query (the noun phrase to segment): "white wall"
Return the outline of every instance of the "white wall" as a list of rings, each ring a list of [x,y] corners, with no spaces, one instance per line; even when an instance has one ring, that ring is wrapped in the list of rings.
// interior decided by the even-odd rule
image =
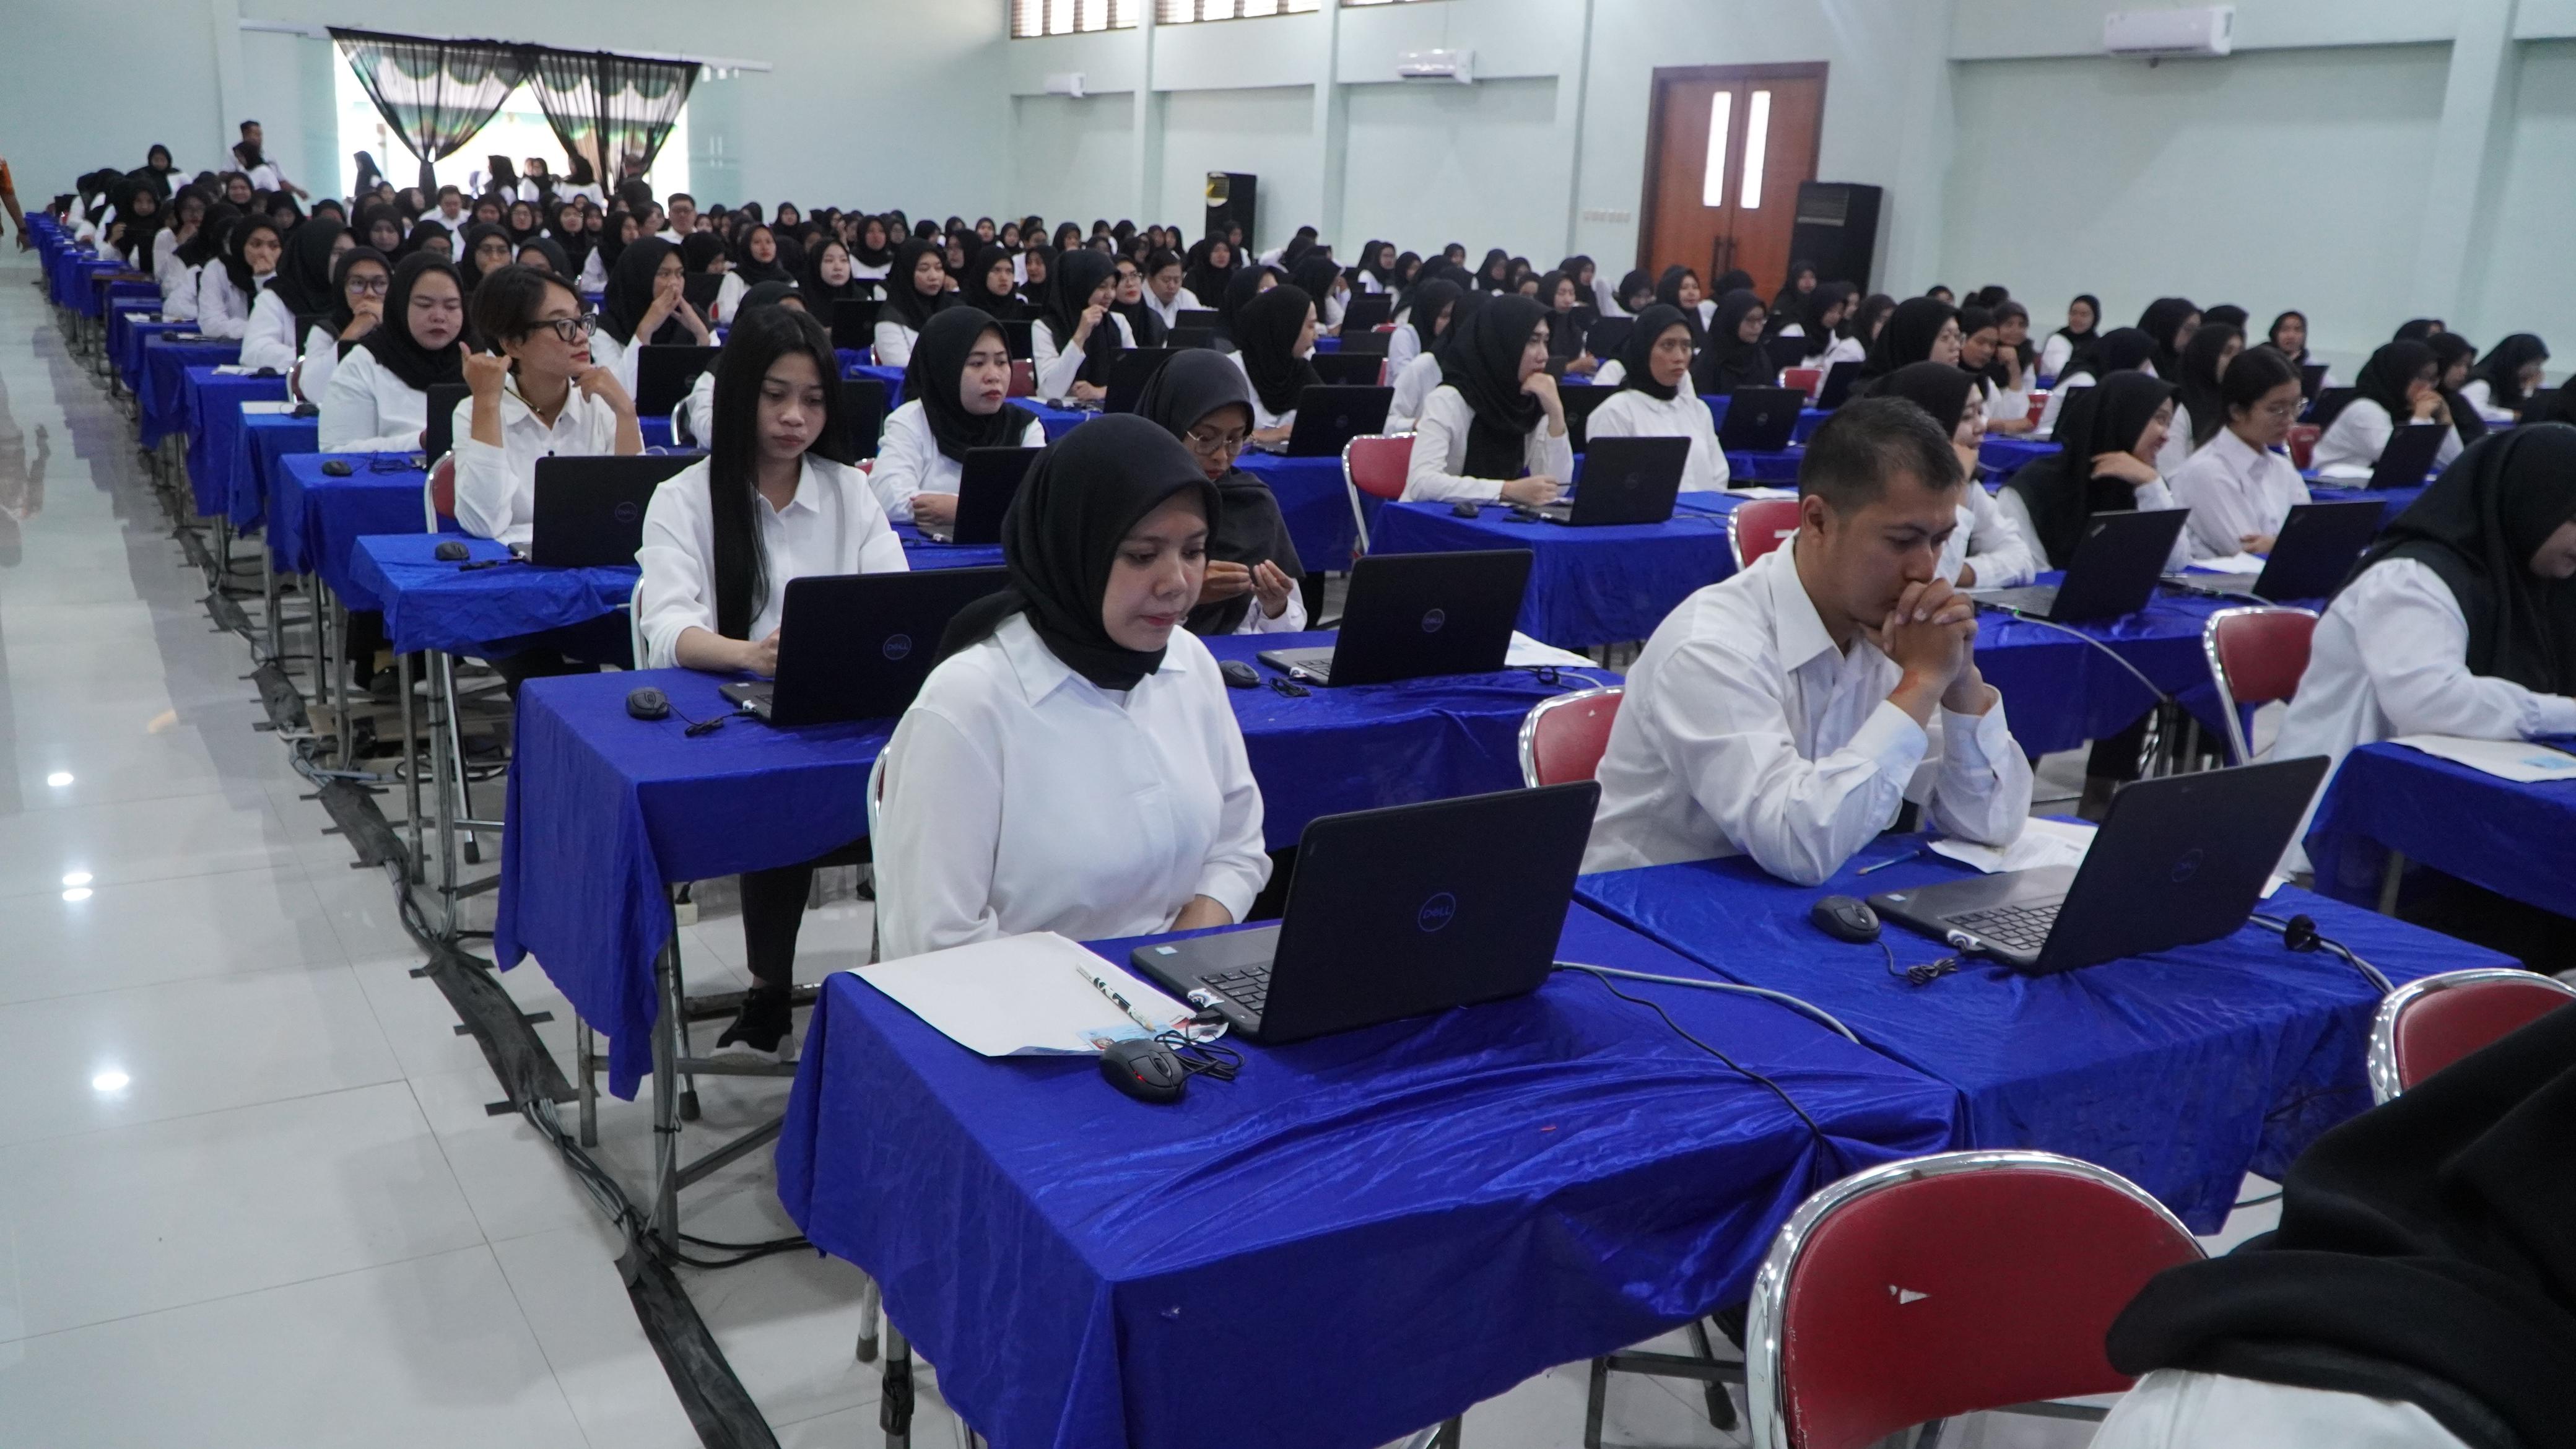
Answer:
[[[1204,176],[1214,170],[1257,175],[1256,239],[1264,248],[1279,245],[1301,224],[1314,221],[1320,189],[1312,87],[1303,85],[1239,89],[1174,91],[1165,98],[1160,218],[1179,222],[1194,241],[1202,229]],[[1096,215],[1117,217],[1097,207],[1079,218],[1086,223]],[[1238,28],[1255,22],[1231,22]]]
[[[1015,217],[1034,212],[1056,222],[1071,217],[1086,223],[1111,198],[1122,197],[1134,191],[1134,97],[1130,91],[1080,97],[1012,96],[1014,141],[1011,159],[1014,178],[1005,210]],[[1141,225],[1155,218],[1136,218]]]
[[[1345,199],[1339,249],[1345,259],[1357,261],[1359,244],[1381,237],[1427,255],[1452,240],[1468,244],[1473,257],[1500,245],[1545,267],[1564,253],[1564,205],[1533,206],[1532,197],[1561,198],[1567,194],[1569,158],[1555,146],[1559,83],[1553,76],[1481,82],[1475,86],[1379,84],[1349,86],[1347,94]]]
[[[2576,41],[2542,41],[2522,45],[2502,181],[2491,217],[2477,228],[2467,305],[2457,320],[2458,329],[2482,346],[2514,330],[2536,332],[2558,349],[2552,373],[2576,363],[2576,292],[2566,285],[2570,236],[2576,236]]]

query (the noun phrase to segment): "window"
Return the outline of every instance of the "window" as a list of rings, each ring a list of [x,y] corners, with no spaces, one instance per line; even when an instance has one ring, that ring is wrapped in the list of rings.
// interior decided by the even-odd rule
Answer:
[[[1732,92],[1726,89],[1719,89],[1712,94],[1708,142],[1704,164],[1703,206],[1718,209],[1724,205],[1724,177]]]
[[[1758,209],[1761,204],[1762,184],[1767,148],[1767,133],[1772,97],[1771,90],[1763,89],[1752,92],[1748,112],[1740,207],[1747,210]]]
[[[1026,38],[1129,28],[1136,26],[1136,0],[1010,0],[1011,37]]]

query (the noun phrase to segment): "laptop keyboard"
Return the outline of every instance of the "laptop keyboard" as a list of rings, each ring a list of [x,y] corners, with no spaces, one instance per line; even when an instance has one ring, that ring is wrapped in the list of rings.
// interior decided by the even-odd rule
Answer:
[[[2019,951],[2035,953],[2045,944],[2059,912],[2059,902],[2043,905],[2007,905],[1950,917],[1947,923],[1992,943]]]
[[[1271,978],[1271,966],[1264,964],[1206,975],[1201,978],[1202,985],[1227,997],[1247,1009],[1256,1017],[1264,1015]]]

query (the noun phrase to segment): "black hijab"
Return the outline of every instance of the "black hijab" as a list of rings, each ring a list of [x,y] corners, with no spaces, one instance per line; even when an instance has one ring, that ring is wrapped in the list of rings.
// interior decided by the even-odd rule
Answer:
[[[1294,351],[1314,302],[1302,288],[1292,283],[1278,286],[1247,301],[1236,316],[1234,333],[1242,368],[1265,409],[1276,416],[1296,408],[1304,388],[1323,384],[1311,362]]]
[[[942,660],[987,638],[1014,614],[1025,614],[1041,641],[1065,665],[1102,689],[1128,690],[1161,667],[1166,650],[1135,651],[1116,643],[1102,623],[1102,604],[1118,546],[1138,522],[1177,494],[1194,491],[1208,517],[1212,535],[1221,522],[1219,496],[1188,449],[1169,432],[1140,415],[1109,413],[1054,441],[1032,467],[1002,522],[1002,548],[1009,581],[1005,588],[960,610],[941,640]]]
[[[151,174],[147,171],[128,179],[112,192],[112,202],[123,230],[114,248],[129,264],[148,271],[151,267],[156,234],[168,223],[170,208],[166,201],[166,186],[158,187],[140,178]],[[157,206],[149,217],[136,216],[134,209],[137,197],[146,194],[152,195]]]
[[[1834,345],[1836,329],[1822,321],[1837,306],[1851,301],[1856,289],[1848,282],[1822,282],[1804,298],[1801,318],[1802,334],[1806,340],[1806,355],[1811,358],[1821,355]]]
[[[345,229],[339,222],[316,218],[298,226],[286,242],[271,288],[294,316],[328,312],[334,307],[332,246]],[[345,296],[338,299],[345,306]]]
[[[2441,373],[2437,374],[2436,385],[2449,410],[2453,427],[2464,446],[2483,438],[2488,430],[2485,420],[2452,388],[2445,383],[2452,366],[2475,359],[2476,347],[2466,339],[2448,331],[2432,335],[2427,344],[2432,350]]]
[[[1374,238],[1366,243],[1361,254],[1359,269],[1379,283],[1382,289],[1392,290],[1399,284],[1393,263],[1380,261],[1381,253],[1391,247],[1392,243]]]
[[[1656,381],[1651,364],[1652,353],[1657,340],[1673,327],[1686,325],[1680,309],[1658,303],[1647,307],[1639,314],[1617,354],[1624,371],[1619,387],[1636,390],[1658,401],[1670,401],[1679,395],[1679,385],[1665,386]]]
[[[2062,326],[2056,330],[2055,335],[2066,338],[2070,344],[2070,357],[2079,353],[2099,335],[2102,316],[2102,308],[2099,298],[2091,294],[2078,294],[2069,303],[2080,302],[2087,304],[2093,317],[2093,324],[2080,333],[2069,326]]]
[[[2020,494],[2048,558],[2060,567],[2073,554],[2093,513],[2135,511],[2135,489],[2122,479],[2093,477],[2093,461],[2098,455],[2131,451],[2160,407],[2174,395],[2174,385],[2133,369],[2111,374],[2093,387],[2078,390],[2064,406],[2056,434],[2064,445],[2059,452],[2041,457],[2015,472],[2005,485]]]
[[[1037,311],[1015,288],[1004,295],[996,296],[989,291],[988,279],[995,268],[1001,268],[1008,276],[1012,255],[1011,250],[996,242],[982,244],[973,256],[967,275],[958,279],[964,300],[960,305],[972,306],[998,320],[1024,319],[1034,316]]]
[[[1457,283],[1442,276],[1414,287],[1409,303],[1408,323],[1415,333],[1422,352],[1431,352],[1439,341],[1439,320],[1442,310],[1454,304],[1464,289]]]
[[[2194,447],[2207,443],[2227,419],[2228,410],[2223,394],[2219,359],[2230,340],[2241,340],[2242,334],[2238,327],[2205,322],[2181,352],[2178,377],[2172,379],[2178,386],[2178,404],[2189,413]]]
[[[902,394],[909,401],[919,402],[940,454],[962,464],[967,452],[978,447],[1018,447],[1035,415],[1007,403],[992,416],[979,415],[966,410],[961,397],[961,376],[968,357],[985,333],[1003,335],[995,317],[974,306],[960,305],[942,310],[923,327],[906,368]]]
[[[2134,328],[2118,328],[2102,334],[2070,357],[2063,370],[2062,378],[2084,373],[2099,381],[2117,373],[2135,370],[2150,359],[2153,351],[2152,340],[2143,332]]]
[[[1041,323],[1060,352],[1069,346],[1096,289],[1115,275],[1114,261],[1109,255],[1086,246],[1066,254]],[[1114,316],[1105,314],[1083,343],[1084,360],[1076,372],[1076,380],[1104,387],[1117,358],[1124,349]]]
[[[1190,254],[1190,265],[1184,283],[1185,290],[1198,299],[1202,308],[1215,309],[1219,307],[1235,276],[1246,270],[1239,256],[1229,244],[1229,266],[1217,268],[1208,260],[1219,237],[1208,237],[1193,245]]]
[[[2434,369],[2438,383],[2439,365],[2435,352],[2426,342],[2406,340],[2384,344],[2369,357],[2355,379],[2356,400],[2366,399],[2381,405],[2394,425],[2402,426],[2411,421],[2412,413],[2406,396],[2411,383],[2427,369]]]
[[[1859,375],[1859,381],[1871,382],[1910,364],[1927,360],[1943,328],[1958,314],[1955,306],[1929,297],[1915,297],[1898,304],[1870,346]]]
[[[653,304],[656,276],[663,259],[674,247],[656,237],[641,237],[627,244],[609,271],[600,309],[599,328],[620,344],[676,342],[685,332],[676,316],[669,317],[652,337],[637,337],[636,329]]]
[[[1229,341],[1233,339],[1235,321],[1243,307],[1259,294],[1264,276],[1285,282],[1285,277],[1274,267],[1257,264],[1236,272],[1215,304],[1218,316],[1215,332]]]
[[[264,215],[254,214],[233,225],[227,236],[221,260],[227,277],[248,301],[254,301],[263,284],[257,279],[246,258],[246,244],[258,231],[265,230],[278,237],[281,243],[281,266],[283,262],[283,229]]]
[[[1224,407],[1243,407],[1247,426],[1252,423],[1251,392],[1243,371],[1211,349],[1188,349],[1177,354],[1148,381],[1135,412],[1179,438]],[[1252,566],[1268,560],[1292,578],[1303,578],[1302,564],[1269,484],[1239,468],[1232,468],[1215,483],[1220,511],[1207,549],[1210,559]],[[1233,633],[1256,601],[1248,592],[1220,602],[1201,604],[1190,612],[1184,627],[1201,636]]]
[[[1512,480],[1526,472],[1527,436],[1544,421],[1545,411],[1537,399],[1523,390],[1519,371],[1521,356],[1533,331],[1548,315],[1535,299],[1508,293],[1492,296],[1453,327],[1453,341],[1440,352],[1443,384],[1457,390],[1473,412],[1462,474],[1471,478]]]
[[[895,262],[884,283],[885,296],[879,317],[919,332],[925,327],[932,316],[949,304],[946,291],[934,296],[924,296],[916,289],[915,268],[923,255],[944,256],[944,244],[935,241],[913,237],[896,249]]]
[[[1693,364],[1693,380],[1701,394],[1725,395],[1743,387],[1768,387],[1778,378],[1761,336],[1748,343],[1739,339],[1738,330],[1743,319],[1765,306],[1758,294],[1746,289],[1724,294],[1708,331],[1706,343]]]
[[[2546,362],[2550,355],[2544,341],[2532,333],[2510,334],[2493,346],[2472,372],[2472,378],[2486,380],[2491,406],[2519,413],[2528,401],[2520,382],[2521,370],[2531,362]]]
[[[1499,292],[1508,290],[1509,254],[1502,248],[1491,248],[1473,274],[1473,285],[1476,290]]]
[[[399,258],[405,260],[421,251],[423,244],[434,236],[448,239],[452,262],[455,254],[455,234],[441,221],[433,217],[423,217],[412,226],[400,249]]]
[[[2138,330],[2145,332],[2153,345],[2152,360],[2159,376],[2169,381],[2177,381],[2181,368],[2179,349],[2174,341],[2174,334],[2184,322],[2201,310],[2184,297],[2163,297],[2155,300],[2143,311],[2137,324]]]
[[[863,300],[870,295],[870,287],[853,273],[837,286],[828,282],[821,272],[826,252],[837,245],[856,267],[855,253],[835,237],[827,237],[822,243],[809,249],[798,288],[807,303],[828,326],[832,303],[846,300]]]
[[[747,286],[772,281],[794,281],[793,273],[783,264],[787,242],[775,229],[764,224],[755,224],[744,232],[739,246],[733,250],[733,272],[741,276]],[[753,233],[769,231],[773,244],[773,258],[767,262],[757,261],[752,254],[751,241]]]
[[[2276,351],[2284,351],[2278,346],[2277,338],[2282,325],[2293,316],[2299,319],[2304,333],[2308,320],[2304,313],[2294,310],[2289,310],[2278,314],[2267,333],[2265,345],[2272,347]],[[2303,365],[2309,361],[2309,350],[2304,341],[2296,354],[2282,352],[2295,365]]]
[[[530,249],[538,250],[545,259],[546,269],[559,279],[567,283],[577,283],[578,269],[564,249],[555,239],[540,232],[533,232],[515,241],[513,248],[513,261],[518,263],[521,253]]]
[[[214,201],[208,203],[195,234],[175,248],[175,254],[182,264],[194,268],[201,267],[221,256],[229,233],[241,214],[239,209],[226,202]]]
[[[1783,284],[1769,305],[1771,314],[1766,320],[1765,335],[1773,334],[1790,321],[1803,319],[1805,302],[1821,285],[1804,293],[1798,291],[1797,282],[1801,275],[1816,277],[1818,269],[1814,262],[1803,259],[1792,260]]]
[[[1655,297],[1658,304],[1674,308],[1681,313],[1692,334],[1695,349],[1705,344],[1707,337],[1706,327],[1695,305],[1685,306],[1680,299],[1681,283],[1690,272],[1689,268],[1677,264],[1666,268],[1655,284]]]
[[[468,226],[452,260],[463,277],[469,290],[480,282],[484,273],[475,259],[475,250],[484,239],[496,237],[506,243],[514,261],[518,244],[503,225],[491,223],[475,223]]]
[[[562,207],[549,205],[548,216],[543,228],[543,234],[554,241],[563,253],[576,276],[585,267],[590,253],[594,245],[585,227],[580,224],[578,210],[576,225],[568,231],[560,225]]]
[[[2404,323],[2394,334],[2392,341],[2411,341],[2422,342],[2444,328],[2439,318],[2415,318]]]
[[[723,238],[713,231],[692,231],[678,244],[685,274],[701,274],[711,272],[715,261],[728,258],[728,249]]]
[[[433,385],[463,383],[462,363],[466,349],[462,334],[445,348],[433,353],[415,341],[408,326],[408,306],[419,279],[430,272],[443,273],[456,283],[461,299],[465,285],[455,266],[439,258],[417,254],[403,260],[394,268],[381,324],[359,342],[386,369],[406,385],[424,393]]]
[[[897,228],[883,219],[862,216],[854,230],[854,236],[850,244],[851,254],[859,265],[874,267],[891,267],[896,249],[893,239],[900,233]],[[875,220],[881,234],[888,239],[886,245],[871,249],[865,243],[868,222]]]
[[[384,267],[390,278],[394,265],[383,253],[371,247],[357,246],[340,255],[333,264],[330,283],[332,295],[324,324],[335,339],[355,321],[355,314],[347,296],[347,283],[355,265],[363,261],[372,261]],[[337,354],[343,357],[357,344],[353,341],[342,341]]]
[[[1945,435],[1954,434],[1978,381],[1978,373],[1926,360],[1903,367],[1890,374],[1870,395],[1874,397],[1901,397],[1916,404],[1929,414]]]
[[[1134,301],[1113,300],[1110,310],[1115,315],[1126,319],[1137,346],[1144,348],[1161,348],[1168,345],[1168,328],[1150,304],[1140,277],[1139,297]]]

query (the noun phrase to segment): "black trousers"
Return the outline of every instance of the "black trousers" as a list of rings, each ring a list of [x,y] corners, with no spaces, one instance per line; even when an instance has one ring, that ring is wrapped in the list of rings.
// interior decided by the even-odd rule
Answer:
[[[820,857],[795,865],[743,872],[739,877],[742,919],[749,968],[757,991],[785,991],[792,985],[793,963],[807,898],[815,871],[823,867],[866,863],[872,859],[869,840],[862,838]]]

